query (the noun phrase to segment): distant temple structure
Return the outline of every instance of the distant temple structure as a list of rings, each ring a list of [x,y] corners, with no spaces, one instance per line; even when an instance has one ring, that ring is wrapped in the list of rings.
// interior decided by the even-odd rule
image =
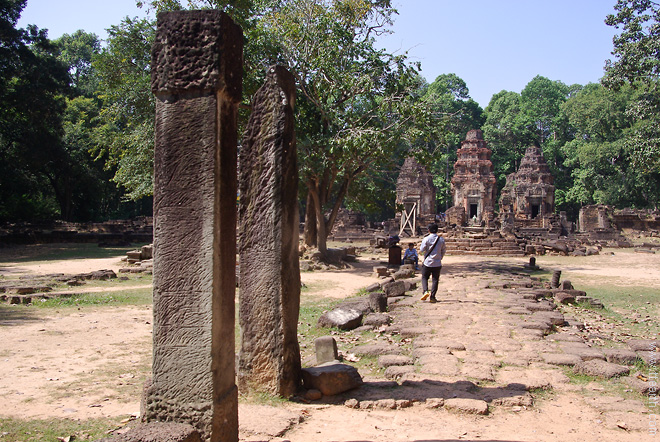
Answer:
[[[451,181],[453,200],[453,207],[447,210],[447,223],[461,226],[468,225],[481,225],[490,226],[493,222],[497,188],[491,156],[492,152],[488,147],[481,130],[470,130],[457,153],[457,160],[454,166],[454,175]]]
[[[397,181],[396,192],[396,202],[397,212],[396,219],[399,225],[399,235],[406,233],[413,237],[416,234],[419,226],[425,226],[429,223],[435,221],[436,207],[436,191],[431,174],[427,172],[424,166],[420,164],[412,157],[407,157],[402,167]]]
[[[500,199],[500,213],[512,214],[515,223],[528,227],[549,227],[549,218],[554,215],[555,203],[554,199],[555,193],[554,180],[541,148],[537,146],[531,146],[526,149],[525,154],[521,161],[518,171],[507,176],[506,184],[502,191]]]

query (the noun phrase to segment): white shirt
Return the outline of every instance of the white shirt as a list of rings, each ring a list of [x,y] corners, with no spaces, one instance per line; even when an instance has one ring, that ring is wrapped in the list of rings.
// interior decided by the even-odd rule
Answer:
[[[420,249],[420,254],[427,254],[425,258],[422,264],[428,267],[438,267],[442,266],[442,259],[446,251],[446,245],[443,237],[439,237],[436,233],[431,233],[423,239]],[[438,241],[431,253],[426,253],[433,245],[437,237]]]

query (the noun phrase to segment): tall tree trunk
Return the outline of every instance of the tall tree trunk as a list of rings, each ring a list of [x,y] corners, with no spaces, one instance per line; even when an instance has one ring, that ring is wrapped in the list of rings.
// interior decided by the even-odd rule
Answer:
[[[309,195],[313,203],[316,220],[317,242],[316,246],[321,254],[325,257],[327,253],[327,242],[326,223],[323,211],[323,204],[320,197],[318,186],[314,183],[308,186],[309,190]]]
[[[306,246],[311,247],[317,247],[317,225],[315,204],[310,192],[308,192],[306,208],[305,215],[305,221],[303,235],[303,241]]]

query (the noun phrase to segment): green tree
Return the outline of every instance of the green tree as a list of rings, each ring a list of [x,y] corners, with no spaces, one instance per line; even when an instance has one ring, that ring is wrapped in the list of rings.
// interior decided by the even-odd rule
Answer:
[[[456,152],[465,136],[469,130],[481,128],[485,121],[483,110],[469,95],[469,90],[464,80],[452,73],[439,75],[426,89],[422,99],[432,113],[437,125],[429,130],[424,130],[423,137],[427,139],[427,146],[430,158],[420,160],[434,176],[434,183],[436,187],[436,198],[439,206],[446,208],[451,205],[450,197],[450,179],[453,174],[453,166],[456,160]]]
[[[82,30],[78,30],[72,34],[64,34],[58,39],[53,42],[58,48],[58,59],[69,67],[69,72],[76,95],[83,95],[87,97],[93,97],[98,83],[92,65],[92,60],[99,52],[101,47],[99,37],[95,34],[86,32]]]
[[[607,87],[617,90],[627,83],[638,91],[635,101],[629,104],[627,112],[635,121],[634,129],[626,135],[624,142],[631,153],[631,160],[638,167],[651,171],[660,172],[660,91],[658,85],[660,68],[660,4],[650,0],[618,0],[614,8],[616,13],[607,16],[606,23],[623,31],[613,38],[615,60],[608,60],[605,66],[606,74],[601,82]]]
[[[660,174],[646,171],[635,166],[631,160],[632,153],[626,141],[627,134],[634,130],[634,120],[626,111],[629,105],[637,99],[635,91],[626,85],[618,91],[608,90],[598,84],[590,84],[564,104],[563,112],[574,132],[574,139],[566,143],[562,148],[566,158],[565,164],[572,172],[573,181],[571,186],[566,188],[566,208],[574,214],[582,204],[607,204],[619,207],[656,207],[660,201]]]
[[[153,151],[155,100],[150,88],[151,47],[155,34],[155,22],[145,19],[132,19],[127,17],[119,25],[113,26],[108,30],[107,46],[94,58],[92,64],[99,82],[98,95],[103,104],[100,116],[103,122],[97,130],[97,144],[94,150],[97,156],[107,158],[107,167],[115,170],[114,181],[126,189],[128,198],[136,200],[153,194]]]
[[[69,78],[66,67],[55,58],[56,49],[47,38],[47,32],[31,25],[24,29],[15,28],[26,0],[0,0],[0,219],[27,219],[56,216],[58,209],[67,216],[67,192],[62,188],[59,178],[63,176],[66,165],[65,156],[61,145],[62,129],[62,116],[65,105],[63,94],[68,93]]]

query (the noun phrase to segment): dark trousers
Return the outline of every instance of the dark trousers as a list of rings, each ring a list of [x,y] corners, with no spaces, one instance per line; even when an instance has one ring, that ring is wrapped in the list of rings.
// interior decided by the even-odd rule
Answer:
[[[441,271],[442,266],[436,267],[428,267],[423,264],[421,269],[422,285],[422,291],[424,292],[428,291],[428,280],[430,275],[432,277],[431,298],[435,298],[437,291],[439,282],[439,278]]]

